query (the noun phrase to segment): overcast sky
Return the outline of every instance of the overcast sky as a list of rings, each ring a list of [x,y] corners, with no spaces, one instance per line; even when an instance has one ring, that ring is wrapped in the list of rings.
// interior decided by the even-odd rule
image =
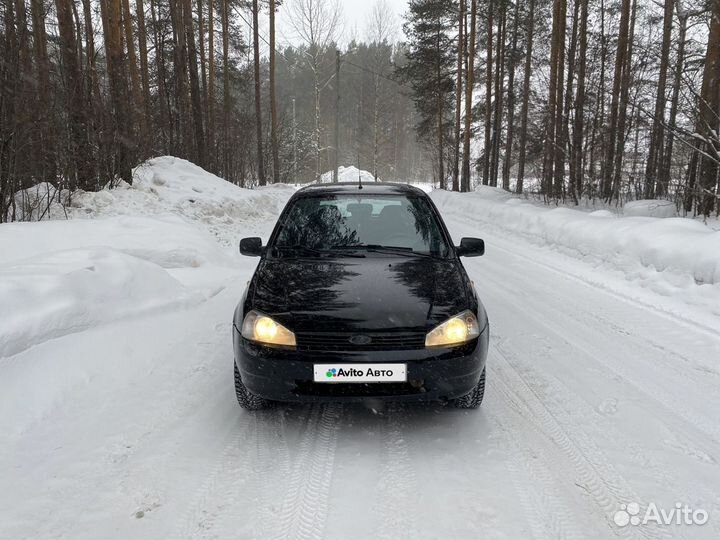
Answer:
[[[360,38],[365,36],[369,18],[375,3],[374,0],[339,0],[343,7],[346,23],[345,36],[345,40],[350,40],[354,33]],[[390,9],[394,12],[394,23],[398,37],[402,31],[402,17],[407,8],[408,0],[385,0]]]
[[[366,37],[369,17],[376,0],[339,0],[343,11],[344,19],[343,34],[339,40],[343,45],[355,38],[362,39]],[[402,17],[407,8],[408,0],[385,0],[393,14],[396,39],[402,39]],[[287,10],[282,6],[278,13],[278,31],[281,43],[295,43],[292,28],[285,18]],[[287,4],[294,0],[286,0]]]

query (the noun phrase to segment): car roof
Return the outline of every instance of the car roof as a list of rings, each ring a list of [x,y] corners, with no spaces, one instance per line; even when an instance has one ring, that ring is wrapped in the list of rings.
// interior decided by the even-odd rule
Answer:
[[[309,185],[298,190],[296,196],[333,195],[343,194],[374,195],[426,195],[424,191],[414,186],[407,184],[383,182],[369,182],[363,183],[361,188],[359,182],[341,182],[337,183],[317,184]]]

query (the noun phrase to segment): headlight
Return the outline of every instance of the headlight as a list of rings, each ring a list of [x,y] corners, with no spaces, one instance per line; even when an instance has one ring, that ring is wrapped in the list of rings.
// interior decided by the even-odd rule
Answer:
[[[265,344],[288,346],[296,346],[295,334],[269,317],[255,311],[250,311],[246,316],[243,322],[241,334],[245,338],[249,340]]]
[[[449,319],[429,332],[426,337],[425,343],[426,347],[432,347],[458,345],[465,343],[480,336],[480,330],[477,318],[472,312],[468,310]]]

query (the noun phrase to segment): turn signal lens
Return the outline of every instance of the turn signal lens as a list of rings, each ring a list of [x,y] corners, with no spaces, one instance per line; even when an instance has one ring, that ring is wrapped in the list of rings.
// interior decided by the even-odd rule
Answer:
[[[242,336],[249,340],[265,344],[287,346],[296,346],[295,334],[269,317],[252,310],[246,316],[243,322],[242,329]]]
[[[480,334],[480,328],[476,317],[472,312],[468,310],[447,320],[427,334],[425,342],[426,347],[433,347],[459,345],[477,338]]]

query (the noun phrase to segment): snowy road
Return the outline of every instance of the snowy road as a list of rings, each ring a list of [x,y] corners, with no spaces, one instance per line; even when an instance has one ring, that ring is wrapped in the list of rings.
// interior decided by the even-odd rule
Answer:
[[[68,367],[96,365],[41,418],[8,435],[0,447],[0,539],[241,539],[566,538],[570,539],[645,538],[718,539],[720,531],[720,321],[669,315],[662,299],[628,299],[628,285],[609,275],[601,284],[588,282],[587,266],[514,237],[483,230],[468,216],[445,211],[452,237],[485,236],[488,256],[465,262],[490,315],[492,334],[486,401],[481,410],[469,412],[434,406],[393,406],[377,413],[358,405],[287,406],[254,415],[240,410],[233,395],[230,317],[252,267],[208,301],[175,312],[119,322],[48,341],[11,358],[5,370],[31,369],[42,383],[44,366],[63,361]],[[710,513],[706,525],[616,525],[612,518],[624,503],[672,510],[678,502]],[[28,402],[43,398],[30,392]]]

